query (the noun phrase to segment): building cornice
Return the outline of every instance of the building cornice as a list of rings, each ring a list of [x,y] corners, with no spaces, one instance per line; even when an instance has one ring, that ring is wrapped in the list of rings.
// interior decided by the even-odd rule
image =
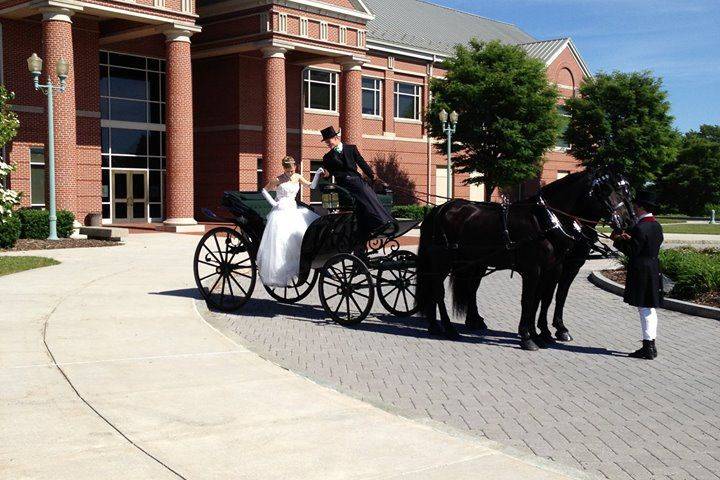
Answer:
[[[178,23],[185,24],[182,19],[187,19],[187,28],[198,28],[193,31],[200,31],[199,27],[195,27],[194,23],[198,15],[194,13],[181,11],[150,5],[139,4],[134,2],[126,3],[121,2],[116,6],[78,0],[31,0],[5,8],[0,8],[0,16],[6,16],[12,18],[21,18],[40,13],[43,9],[54,8],[67,9],[76,12],[110,18],[119,18],[147,23]]]
[[[295,9],[350,21],[364,23],[375,18],[374,16],[361,0],[356,0],[359,5],[361,10],[354,10],[315,0],[227,0],[227,1],[199,8],[198,13],[203,17],[213,16],[265,6],[277,5]]]

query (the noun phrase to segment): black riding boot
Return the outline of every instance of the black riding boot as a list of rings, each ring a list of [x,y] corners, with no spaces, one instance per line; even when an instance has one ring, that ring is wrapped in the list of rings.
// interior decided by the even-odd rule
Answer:
[[[634,352],[628,354],[629,357],[634,358],[644,359],[651,360],[654,358],[651,343],[652,341],[647,340],[643,340],[643,347]]]
[[[657,352],[655,340],[651,340],[650,342],[650,346],[652,354],[653,359],[656,358],[657,358],[658,354]]]

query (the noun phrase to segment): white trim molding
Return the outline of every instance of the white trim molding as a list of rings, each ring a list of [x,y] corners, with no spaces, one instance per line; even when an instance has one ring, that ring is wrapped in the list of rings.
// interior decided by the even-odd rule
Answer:
[[[356,5],[356,10],[335,5],[323,1],[315,0],[226,0],[226,1],[200,8],[199,13],[204,17],[224,14],[256,7],[271,5],[278,5],[292,8],[310,13],[321,14],[340,19],[364,23],[376,18],[361,0],[352,0]]]
[[[184,42],[189,43],[191,42],[190,38],[194,32],[186,29],[180,28],[172,28],[163,32],[166,37],[166,42]]]

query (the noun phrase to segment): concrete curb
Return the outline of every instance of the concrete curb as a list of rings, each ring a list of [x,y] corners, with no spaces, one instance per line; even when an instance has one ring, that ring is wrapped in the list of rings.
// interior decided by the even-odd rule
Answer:
[[[696,316],[718,320],[720,320],[720,308],[701,305],[693,303],[670,298],[665,298],[663,304],[663,308],[669,310]],[[592,271],[588,277],[589,281],[598,287],[604,290],[617,295],[622,296],[624,292],[624,286],[607,278],[599,271]]]

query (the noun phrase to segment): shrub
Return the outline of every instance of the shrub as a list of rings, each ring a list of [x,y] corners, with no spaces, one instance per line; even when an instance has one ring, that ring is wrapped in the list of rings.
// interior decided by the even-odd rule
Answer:
[[[676,282],[671,294],[675,298],[691,300],[707,292],[720,291],[720,250],[696,250],[687,248],[664,250],[660,251],[660,263],[662,272]]]
[[[19,218],[16,216],[12,216],[4,219],[4,221],[0,222],[0,248],[12,248],[20,237],[21,225]]]
[[[392,212],[393,216],[397,218],[404,218],[416,220],[423,220],[425,216],[432,207],[433,206],[421,205],[399,205],[393,207]]]
[[[40,210],[34,209],[22,209],[18,212],[22,226],[21,238],[42,239],[48,238],[49,234],[49,211],[44,209]],[[57,232],[59,237],[64,238],[68,237],[73,233],[74,214],[66,210],[59,210],[57,213]]]

